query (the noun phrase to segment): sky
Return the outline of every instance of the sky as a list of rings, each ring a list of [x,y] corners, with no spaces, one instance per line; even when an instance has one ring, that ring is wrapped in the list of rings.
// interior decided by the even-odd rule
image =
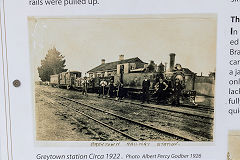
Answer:
[[[35,80],[38,80],[37,67],[41,65],[41,61],[46,55],[48,50],[54,47],[66,58],[66,69],[80,71],[84,73],[93,68],[101,64],[101,59],[105,59],[106,63],[118,60],[118,55],[123,54],[126,60],[128,58],[138,57],[143,61],[149,63],[151,59],[158,64],[167,62],[169,68],[169,53],[176,53],[176,63],[180,63],[184,68],[188,68],[199,75],[201,72],[205,75],[212,71],[215,71],[216,65],[216,44],[217,20],[216,15],[199,14],[201,15],[170,15],[148,16],[96,17],[66,17],[62,18],[58,17],[54,18],[40,17],[28,17],[30,50],[31,63],[33,68]]]

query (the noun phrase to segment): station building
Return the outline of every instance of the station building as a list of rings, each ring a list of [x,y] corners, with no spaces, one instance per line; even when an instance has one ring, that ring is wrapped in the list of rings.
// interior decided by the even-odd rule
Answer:
[[[113,76],[117,74],[120,74],[120,68],[122,68],[124,73],[128,73],[136,71],[140,71],[144,69],[148,64],[144,62],[140,59],[138,57],[126,59],[124,59],[124,55],[119,55],[119,60],[117,61],[106,63],[105,64],[105,59],[103,59],[101,60],[101,64],[96,67],[92,69],[87,72],[91,78],[100,77],[104,77]]]

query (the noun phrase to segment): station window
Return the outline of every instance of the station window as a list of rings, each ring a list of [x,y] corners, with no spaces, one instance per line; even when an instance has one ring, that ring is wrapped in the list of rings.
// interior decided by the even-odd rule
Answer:
[[[131,63],[130,66],[130,70],[132,70],[136,69],[136,64],[135,63]]]

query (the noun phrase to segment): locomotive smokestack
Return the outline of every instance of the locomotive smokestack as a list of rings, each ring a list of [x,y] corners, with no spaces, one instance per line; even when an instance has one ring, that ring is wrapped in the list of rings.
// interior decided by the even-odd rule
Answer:
[[[165,70],[164,70],[166,73],[167,69],[167,62],[165,62]]]
[[[168,54],[170,55],[170,71],[173,71],[175,62],[175,55],[177,54],[173,53]]]
[[[105,59],[102,59],[101,62],[101,64],[105,64]]]
[[[120,61],[124,60],[124,55],[119,55],[119,61]]]

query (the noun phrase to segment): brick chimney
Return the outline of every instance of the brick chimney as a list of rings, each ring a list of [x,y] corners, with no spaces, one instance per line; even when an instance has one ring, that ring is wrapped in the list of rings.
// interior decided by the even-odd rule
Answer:
[[[105,59],[102,59],[101,62],[101,64],[105,64]]]
[[[119,61],[120,61],[124,60],[124,55],[119,55]]]
[[[177,54],[173,53],[168,54],[170,55],[170,71],[173,71],[174,69],[175,59],[175,55]]]

